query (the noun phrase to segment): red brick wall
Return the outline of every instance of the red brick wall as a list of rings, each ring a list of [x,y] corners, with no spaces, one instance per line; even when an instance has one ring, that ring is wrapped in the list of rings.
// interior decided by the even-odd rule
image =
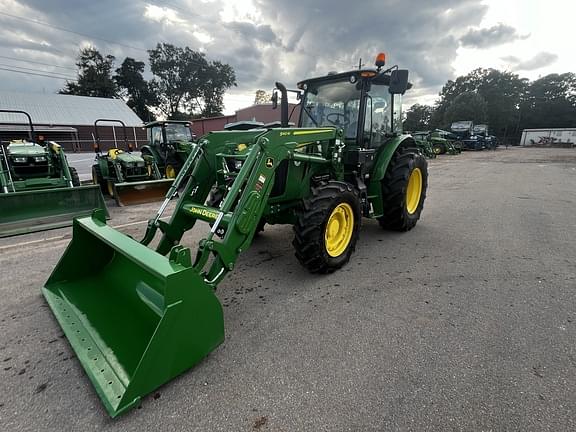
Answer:
[[[263,104],[261,105],[256,105],[238,110],[236,114],[227,116],[209,118],[205,118],[193,120],[192,129],[197,137],[207,134],[208,132],[222,130],[227,123],[231,123],[239,121],[258,121],[264,123],[269,123],[280,120],[280,108],[273,110],[271,104]],[[300,109],[295,104],[289,104],[289,108],[288,113],[293,115],[290,117],[290,121],[297,125]]]

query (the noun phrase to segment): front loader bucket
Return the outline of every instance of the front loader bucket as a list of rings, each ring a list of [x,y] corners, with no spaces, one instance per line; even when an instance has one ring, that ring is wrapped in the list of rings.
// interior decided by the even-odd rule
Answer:
[[[137,405],[143,396],[195,365],[223,341],[224,332],[222,308],[212,289],[194,269],[181,260],[172,261],[106,225],[103,217],[96,214],[91,217],[81,218],[74,221],[72,241],[42,290],[46,299],[109,414],[114,417]],[[185,256],[189,249],[182,249]]]
[[[57,188],[41,190],[35,190],[0,194],[0,237],[5,237],[39,231],[58,228],[71,225],[74,217],[90,215],[94,209],[101,209],[108,215],[104,200],[98,186],[91,185],[71,188]]]
[[[153,180],[138,182],[130,182],[118,183],[114,185],[114,198],[119,206],[142,204],[145,203],[160,201],[165,198],[166,194],[174,180],[175,179],[162,179],[160,180]]]

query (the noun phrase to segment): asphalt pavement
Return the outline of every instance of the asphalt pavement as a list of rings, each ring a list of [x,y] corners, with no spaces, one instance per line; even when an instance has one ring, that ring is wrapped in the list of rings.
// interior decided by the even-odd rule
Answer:
[[[576,149],[535,149],[513,148],[443,157],[430,161],[429,191],[421,220],[410,233],[383,232],[375,221],[364,220],[356,252],[347,266],[332,275],[309,275],[293,257],[291,226],[268,226],[239,260],[235,269],[220,285],[216,294],[224,306],[226,341],[197,366],[144,398],[140,407],[114,420],[110,419],[39,291],[70,240],[70,228],[0,240],[0,431],[130,431],[159,430],[182,431],[459,431],[576,431],[576,275]],[[110,224],[137,238],[144,233],[146,218],[152,216],[157,203],[118,209],[109,201],[112,217]],[[187,233],[182,243],[192,248],[202,234]],[[85,259],[97,259],[87,249]]]

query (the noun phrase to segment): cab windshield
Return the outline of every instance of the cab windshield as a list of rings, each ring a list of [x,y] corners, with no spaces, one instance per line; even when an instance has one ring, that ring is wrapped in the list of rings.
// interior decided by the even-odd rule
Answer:
[[[305,104],[302,108],[302,127],[318,127],[333,126],[344,129],[345,139],[356,139],[358,134],[358,125],[362,87],[360,83],[351,83],[348,78],[344,80],[319,83],[309,83]],[[366,96],[366,104],[365,117],[363,122],[364,128],[360,133],[366,143],[371,143],[376,146],[383,142],[387,133],[391,132],[392,126],[391,113],[394,119],[394,130],[400,130],[401,120],[401,99],[400,94],[394,101],[394,110],[391,106],[391,96],[388,90],[388,86],[379,83],[373,82]],[[396,119],[400,124],[396,124]]]
[[[168,142],[179,141],[191,141],[192,137],[190,129],[187,124],[165,124],[166,133],[166,137]]]
[[[166,135],[166,139],[168,143],[172,142],[185,141],[191,141],[193,140],[191,132],[189,127],[185,124],[166,124],[165,127]],[[149,139],[152,143],[156,145],[163,144],[162,129],[162,125],[156,125],[148,129]]]
[[[344,129],[346,138],[355,138],[357,134],[358,118],[360,105],[361,91],[360,87],[355,83],[351,83],[347,79],[342,81],[330,82],[314,84],[309,84],[305,104],[302,108],[302,127],[317,127],[334,126]]]

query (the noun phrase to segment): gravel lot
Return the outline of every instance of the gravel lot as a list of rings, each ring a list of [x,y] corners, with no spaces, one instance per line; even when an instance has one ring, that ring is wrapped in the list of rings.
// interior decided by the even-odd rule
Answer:
[[[70,228],[0,240],[0,431],[109,431],[314,431],[463,430],[571,431],[576,429],[576,170],[576,149],[534,149],[512,148],[442,157],[430,162],[430,187],[422,219],[414,230],[401,234],[382,231],[376,222],[365,220],[356,252],[345,269],[327,276],[310,275],[299,266],[291,249],[292,229],[288,226],[268,226],[216,292],[224,306],[227,341],[196,367],[143,399],[142,406],[115,420],[110,420],[39,291],[70,239]],[[158,204],[118,209],[109,202],[113,218],[109,223],[139,238]],[[192,247],[200,234],[189,233],[183,243]]]

